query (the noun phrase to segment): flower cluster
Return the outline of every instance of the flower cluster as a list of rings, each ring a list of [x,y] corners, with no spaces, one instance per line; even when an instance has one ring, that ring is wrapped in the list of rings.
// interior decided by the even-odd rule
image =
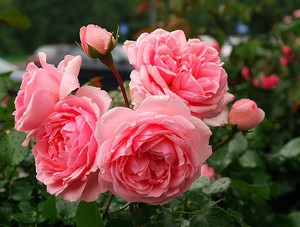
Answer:
[[[209,140],[212,133],[209,126],[220,126],[228,123],[228,113],[227,104],[233,100],[233,95],[228,92],[227,76],[216,49],[197,39],[187,40],[182,30],[168,32],[162,29],[158,29],[151,33],[144,33],[135,41],[126,41],[124,47],[130,62],[135,68],[131,74],[130,89],[133,109],[126,107],[111,107],[111,99],[106,91],[92,86],[80,86],[78,76],[81,65],[81,57],[67,55],[57,68],[46,63],[46,54],[39,53],[41,68],[29,62],[19,93],[15,101],[15,129],[28,134],[23,146],[29,145],[30,138],[34,140],[32,150],[36,165],[37,179],[46,185],[48,192],[54,195],[59,195],[64,199],[71,202],[79,200],[90,201],[96,200],[100,194],[108,191],[130,202],[143,202],[151,204],[164,204],[181,195],[188,190],[193,182],[201,176],[201,166],[213,152]],[[110,32],[95,25],[80,28],[80,38],[83,51],[90,57],[99,59],[104,63],[117,42]],[[263,120],[264,114],[253,101],[247,100],[234,105],[229,115],[230,123],[235,124],[242,130],[250,130]],[[111,60],[107,65],[113,69]]]

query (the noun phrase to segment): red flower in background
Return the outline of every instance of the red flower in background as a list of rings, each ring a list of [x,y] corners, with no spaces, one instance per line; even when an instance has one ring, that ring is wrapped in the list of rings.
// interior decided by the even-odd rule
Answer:
[[[277,75],[275,74],[273,74],[262,78],[261,85],[262,88],[267,89],[273,89],[277,87],[280,82],[280,77]]]

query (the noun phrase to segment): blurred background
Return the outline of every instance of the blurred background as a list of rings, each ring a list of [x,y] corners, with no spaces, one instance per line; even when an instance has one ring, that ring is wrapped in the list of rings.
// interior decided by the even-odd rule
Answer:
[[[116,0],[105,1],[101,0],[87,0],[83,3],[79,0],[48,0],[31,2],[19,0],[0,0],[0,57],[5,60],[24,68],[29,61],[38,61],[37,52],[42,51],[47,53],[49,63],[58,64],[65,54],[80,54],[84,57],[83,53],[76,47],[75,42],[79,42],[79,28],[90,23],[97,24],[113,32],[119,27],[120,35],[120,44],[127,39],[136,39],[139,34],[145,31],[149,32],[157,27],[161,27],[170,30],[180,29],[184,30],[188,38],[203,37],[203,41],[216,42],[225,57],[229,57],[233,46],[254,36],[267,39],[274,38],[274,27],[286,17],[292,16],[293,11],[298,8],[296,0],[288,0],[283,4],[275,0],[252,1],[244,0],[240,1],[234,0],[221,1],[217,0],[212,1],[206,0],[130,0],[126,1]],[[97,63],[94,64],[85,57],[80,77],[82,83],[88,82],[92,77],[103,81],[108,77],[110,82],[112,75],[102,65]],[[127,78],[131,69],[121,46],[115,55],[123,78]],[[116,84],[103,83],[109,90],[115,88]],[[259,47],[260,43],[254,42],[255,47]],[[14,78],[19,77],[16,74],[21,72],[16,72]]]
[[[193,202],[198,205],[189,209],[201,210],[200,215],[180,216],[176,213],[171,214],[180,221],[185,218],[194,223],[205,220],[209,224],[204,226],[272,226],[295,227],[300,226],[300,179],[298,175],[300,170],[300,0],[125,0],[44,0],[40,1],[18,0],[0,0],[0,194],[0,226],[27,226],[37,224],[66,226],[74,224],[75,208],[76,204],[67,204],[58,198],[51,197],[45,192],[45,188],[36,181],[33,160],[29,158],[31,150],[15,145],[23,143],[24,135],[13,131],[14,120],[11,114],[14,110],[14,98],[19,87],[25,68],[29,61],[37,62],[37,51],[47,52],[48,63],[58,64],[65,54],[80,54],[83,58],[83,63],[79,78],[81,83],[90,83],[112,91],[118,89],[116,82],[109,70],[96,61],[86,58],[82,51],[75,45],[75,41],[79,42],[79,27],[92,23],[103,27],[112,32],[120,29],[120,43],[113,53],[117,66],[124,80],[128,79],[132,69],[122,48],[122,43],[128,39],[134,40],[143,32],[150,32],[159,26],[167,30],[183,29],[188,38],[199,38],[215,47],[219,52],[228,75],[229,89],[237,98],[251,98],[266,112],[266,118],[261,124],[249,133],[238,132],[229,143],[213,154],[208,163],[222,178],[201,188]],[[227,138],[230,132],[228,127],[214,128],[211,144],[214,146]],[[179,208],[179,203],[174,202],[170,207],[161,208],[160,215],[170,216],[170,210]],[[158,221],[160,216],[148,207],[154,216]],[[71,211],[65,213],[65,206]],[[25,196],[29,201],[23,202]],[[117,97],[120,92],[113,93]],[[104,200],[99,199],[103,206]]]

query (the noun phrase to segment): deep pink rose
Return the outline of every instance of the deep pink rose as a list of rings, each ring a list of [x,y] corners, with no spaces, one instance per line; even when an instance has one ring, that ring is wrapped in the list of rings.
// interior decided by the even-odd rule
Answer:
[[[37,129],[48,115],[52,112],[56,103],[61,99],[67,96],[70,92],[79,87],[78,76],[82,60],[80,56],[75,57],[70,55],[66,56],[64,60],[59,64],[57,68],[52,65],[46,63],[46,55],[43,53],[39,53],[39,58],[42,68],[38,68],[33,62],[29,63],[27,67],[26,72],[23,76],[22,84],[15,100],[15,106],[16,110],[13,114],[15,117],[15,129],[24,132]]]
[[[89,86],[85,86],[78,89],[75,95],[70,95],[56,104],[53,112],[49,115],[38,129],[35,138],[36,143],[33,148],[33,153],[36,165],[37,179],[46,185],[49,193],[55,195],[61,195],[63,199],[71,202],[79,200],[83,200],[88,202],[96,200],[100,193],[104,192],[103,188],[98,182],[98,175],[99,171],[97,166],[96,159],[98,149],[98,145],[94,136],[94,132],[96,127],[96,123],[107,110],[110,104],[111,100],[107,93],[99,88]]]
[[[188,106],[191,111],[193,116],[203,119],[215,117],[219,115],[223,116],[218,119],[214,119],[215,125],[219,125],[227,123],[227,114],[220,115],[221,112],[226,112],[227,109],[226,104],[233,99],[232,95],[228,93],[227,74],[222,66],[223,64],[220,59],[217,50],[206,43],[196,39],[191,39],[187,40],[183,31],[179,30],[168,32],[162,29],[158,29],[149,34],[144,32],[136,41],[125,41],[124,48],[128,55],[129,61],[136,68],[132,72],[130,86],[134,105],[138,107],[146,97],[154,95],[167,95],[181,100]]]
[[[278,75],[274,74],[267,76],[262,78],[262,80],[261,84],[262,88],[267,89],[273,89],[277,87],[280,82],[280,79]]]
[[[284,56],[280,56],[279,59],[281,65],[283,66],[287,66],[289,63],[289,59],[288,58]]]
[[[150,204],[164,204],[181,195],[190,188],[191,183],[200,176],[202,163],[210,156],[212,151],[209,145],[209,139],[211,132],[206,124],[201,120],[192,116],[187,106],[183,102],[171,98],[167,96],[153,96],[145,99],[136,110],[120,107],[113,108],[104,115],[99,123],[97,123],[96,136],[100,147],[99,158],[99,167],[101,171],[100,180],[105,187],[115,194],[130,202],[144,202]]]
[[[293,52],[290,46],[286,45],[283,45],[281,48],[282,53],[286,56],[288,56],[292,55]]]
[[[255,102],[249,99],[240,99],[233,104],[231,109],[229,113],[229,122],[234,125],[237,125],[238,129],[243,130],[241,131],[246,131],[255,127],[263,120],[265,115],[264,111],[260,108],[258,108]]]
[[[86,27],[84,26],[80,28],[80,35],[81,45],[86,55],[92,58],[98,58],[106,54],[112,50],[116,45],[116,41],[111,32],[109,32],[105,29],[98,26],[96,25],[90,24]],[[90,47],[94,48],[92,51]]]

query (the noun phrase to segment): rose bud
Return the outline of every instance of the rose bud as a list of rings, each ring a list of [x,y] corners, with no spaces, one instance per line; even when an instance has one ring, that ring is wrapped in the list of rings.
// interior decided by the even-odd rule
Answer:
[[[229,113],[229,120],[230,124],[235,125],[237,125],[238,129],[242,131],[246,131],[255,127],[264,119],[265,114],[263,110],[257,107],[256,103],[253,101],[249,99],[240,99],[233,104],[231,109]]]
[[[267,76],[262,78],[262,85],[261,85],[263,89],[273,89],[277,87],[279,85],[280,81],[280,77],[278,75],[274,74]]]
[[[96,25],[90,24],[87,27],[83,26],[80,30],[80,36],[81,44],[82,48],[88,57],[93,58],[101,58],[110,52],[114,49],[118,41],[114,38],[112,33],[107,31],[107,30]]]

